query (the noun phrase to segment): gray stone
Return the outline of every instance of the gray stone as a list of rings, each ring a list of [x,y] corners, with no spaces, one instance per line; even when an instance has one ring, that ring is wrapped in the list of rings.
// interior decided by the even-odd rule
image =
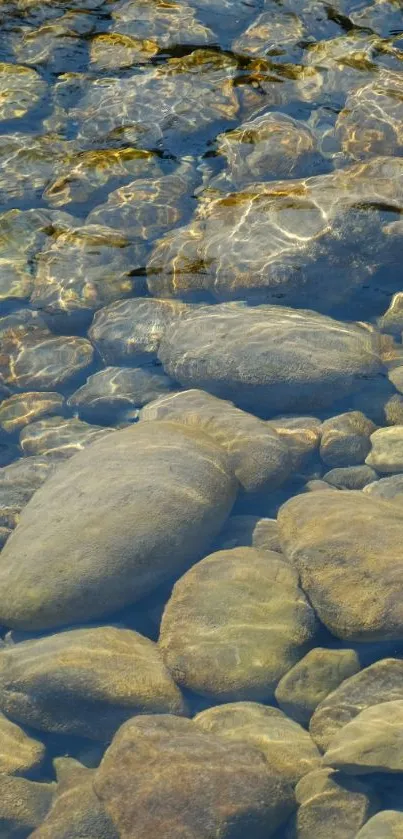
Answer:
[[[378,497],[387,500],[392,500],[396,499],[396,502],[403,502],[403,473],[383,478],[364,487],[364,492],[372,496]]]
[[[369,439],[376,427],[366,416],[359,411],[352,411],[333,417],[325,421],[322,426],[322,436],[320,448],[320,456],[324,463],[331,467],[346,467],[363,463],[371,447]]]
[[[358,672],[360,668],[359,658],[355,650],[343,649],[333,649],[317,647],[311,650],[284,675],[277,686],[275,693],[275,697],[281,709],[292,718],[305,725],[309,723],[310,718],[318,705],[346,679]]]
[[[44,416],[63,413],[64,398],[58,393],[27,392],[20,394],[16,394],[5,400],[1,403],[0,410],[0,428],[7,433],[11,433],[18,432],[31,422],[36,420]]]
[[[2,550],[0,564],[0,622],[13,628],[44,629],[93,618],[116,610],[141,598],[205,553],[219,531],[231,509],[237,489],[237,483],[223,449],[202,433],[177,424],[157,422],[140,424],[105,436],[58,467],[57,471],[34,496],[22,513],[18,528]]]
[[[24,428],[20,435],[20,445],[24,454],[33,456],[37,455],[54,456],[61,458],[69,458],[89,445],[111,433],[114,429],[89,424],[76,418],[49,417],[31,423]]]
[[[319,448],[322,431],[322,425],[321,421],[314,417],[278,417],[268,422],[268,423],[288,446],[295,471],[300,468],[311,454]]]
[[[355,490],[363,489],[367,485],[378,480],[378,476],[374,469],[366,465],[361,466],[340,467],[332,469],[323,476],[323,480],[335,487],[340,489]]]
[[[378,772],[396,772],[401,773],[403,769],[403,752],[402,748],[403,732],[403,700],[396,700],[372,706],[363,710],[355,718],[340,729],[331,740],[323,759],[325,764],[341,770],[345,773],[354,775]]]
[[[394,473],[403,471],[403,425],[394,425],[389,427],[376,430],[371,436],[370,441],[371,445],[371,449],[366,459],[367,465],[371,466],[381,473]]]
[[[69,407],[77,410],[80,416],[89,421],[110,421],[113,425],[120,417],[129,418],[135,416],[137,409],[171,390],[173,386],[172,380],[156,368],[141,368],[107,367],[88,378],[85,384],[72,394],[68,400]]]
[[[110,740],[121,723],[137,713],[184,713],[185,708],[181,694],[164,665],[157,646],[150,640],[130,630],[104,626],[91,628],[74,629],[40,638],[9,645],[0,650],[0,708],[14,720],[40,730],[80,736],[103,741]]]
[[[277,519],[262,518],[250,515],[235,515],[230,517],[220,534],[217,540],[217,549],[223,550],[245,546],[253,547],[260,551],[275,551],[281,554],[281,548],[278,533]]]
[[[315,615],[299,586],[297,573],[276,553],[244,547],[214,553],[192,567],[175,585],[162,617],[159,644],[166,663],[177,683],[201,694],[223,701],[246,700],[262,700],[272,697],[279,679],[302,657],[313,638],[316,628]]]

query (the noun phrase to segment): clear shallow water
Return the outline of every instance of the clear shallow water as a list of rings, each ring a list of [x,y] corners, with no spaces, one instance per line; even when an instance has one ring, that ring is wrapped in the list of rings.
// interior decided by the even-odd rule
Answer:
[[[0,4],[0,532],[0,622],[4,647],[0,653],[0,718],[5,747],[0,769],[0,835],[7,837],[127,837],[284,839],[378,837],[402,835],[403,632],[402,573],[403,387],[401,273],[403,185],[403,18],[400,2],[293,2],[202,0],[54,3],[18,0]],[[105,755],[106,748],[125,719],[127,723]]]

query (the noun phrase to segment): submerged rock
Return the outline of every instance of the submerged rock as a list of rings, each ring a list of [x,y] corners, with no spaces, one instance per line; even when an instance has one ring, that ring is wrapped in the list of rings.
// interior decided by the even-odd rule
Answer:
[[[40,767],[45,757],[45,746],[39,741],[31,737],[22,730],[19,726],[12,722],[0,712],[0,732],[1,742],[0,765],[0,774],[15,775],[36,774]]]
[[[302,586],[322,622],[336,637],[350,641],[383,641],[403,638],[403,516],[397,506],[358,491],[346,493],[334,491],[313,493],[294,497],[281,508],[278,517],[282,550],[300,574]]]
[[[357,834],[356,839],[399,839],[403,834],[403,815],[402,811],[392,810],[384,810],[371,817]]]
[[[217,539],[217,550],[227,550],[233,548],[245,546],[253,547],[260,551],[275,551],[281,554],[281,548],[278,533],[278,525],[276,519],[262,518],[250,515],[235,515],[230,517]]]
[[[25,839],[30,836],[32,831],[41,824],[50,808],[53,796],[56,790],[56,783],[39,783],[21,778],[14,777],[6,774],[0,774],[0,829],[6,839]]]
[[[43,97],[47,89],[47,84],[35,70],[22,65],[0,62],[0,87],[1,91],[0,120],[4,121],[21,118],[38,104]]]
[[[367,465],[371,466],[381,473],[403,472],[403,425],[395,425],[390,427],[377,429],[370,437],[371,450],[366,458]]]
[[[11,434],[21,430],[30,423],[44,416],[63,413],[64,399],[59,393],[26,392],[21,394],[16,394],[1,402],[0,407],[0,428],[7,433]]]
[[[401,73],[394,73],[381,68],[378,73],[372,77],[370,81],[351,91],[346,101],[345,107],[338,116],[336,128],[343,150],[351,157],[357,160],[381,154],[401,154],[403,145],[403,134],[402,130],[403,110],[402,98],[403,94],[403,82]]]
[[[100,426],[92,425],[75,418],[50,417],[32,423],[26,426],[20,434],[20,445],[24,454],[31,455],[54,455],[60,457],[67,458],[114,430]]]
[[[0,570],[0,622],[8,626],[30,629],[43,629],[97,617],[138,600],[204,554],[222,526],[234,501],[237,485],[224,450],[201,432],[174,423],[142,423],[105,436],[60,466],[55,474],[36,494],[22,514],[18,528],[1,553]]]
[[[258,750],[244,743],[236,743],[206,733],[191,721],[172,716],[159,715],[131,719],[121,727],[106,753],[96,774],[94,785],[95,791],[113,820],[121,839],[129,839],[134,836],[140,839],[158,835],[162,839],[183,835],[190,839],[211,835],[219,835],[226,839],[234,839],[246,831],[250,839],[269,839],[293,809],[293,798],[290,786],[276,776]]]
[[[358,780],[344,777],[342,773],[326,768],[316,770],[303,777],[295,789],[297,802],[299,806],[296,815],[291,820],[286,833],[287,839],[342,839],[355,839],[356,834],[376,809],[377,801],[370,787]]]
[[[143,368],[107,367],[89,377],[84,385],[72,394],[68,400],[69,407],[77,410],[80,416],[90,420],[110,421],[114,423],[122,416],[128,418],[135,415],[135,409],[140,408],[166,394],[173,389],[173,381],[156,368]],[[0,409],[0,423],[1,421],[1,407]]]
[[[188,571],[175,585],[162,617],[159,644],[166,663],[177,683],[203,695],[224,701],[266,699],[272,697],[278,681],[302,656],[313,639],[316,627],[314,613],[298,585],[298,576],[278,553],[243,547],[211,554]]]
[[[20,642],[0,650],[0,707],[13,719],[40,730],[82,736],[97,740],[110,740],[117,729],[125,720],[137,713],[184,713],[184,705],[181,694],[163,663],[157,647],[152,641],[131,630],[103,626],[93,628],[75,629],[38,639]]]
[[[320,449],[320,457],[326,465],[332,467],[345,467],[363,463],[371,447],[370,437],[376,428],[375,424],[359,411],[350,411],[323,421]]]
[[[330,742],[324,757],[324,764],[341,770],[345,773],[354,775],[378,772],[403,772],[403,755],[401,745],[403,737],[403,700],[396,700],[372,706],[364,710],[337,732]]]

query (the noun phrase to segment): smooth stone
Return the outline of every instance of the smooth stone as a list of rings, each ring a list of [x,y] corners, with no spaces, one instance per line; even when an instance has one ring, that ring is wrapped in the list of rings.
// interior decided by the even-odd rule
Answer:
[[[374,469],[367,465],[358,465],[360,466],[341,467],[337,467],[329,471],[323,476],[323,480],[335,487],[339,489],[356,490],[362,489],[370,483],[378,480],[378,476]]]
[[[361,491],[301,493],[281,506],[278,517],[280,540],[283,552],[300,574],[302,587],[321,621],[337,638],[351,642],[401,640],[403,636],[403,515],[396,505],[370,496]]]
[[[403,472],[403,425],[396,425],[378,429],[370,437],[371,449],[366,459],[367,465],[371,466],[381,473],[386,473]]]
[[[361,668],[357,653],[353,650],[345,649],[333,649],[318,647],[311,650],[284,675],[277,686],[275,693],[276,700],[281,709],[289,716],[304,725],[308,724],[311,717],[317,706],[346,679],[358,672]]]
[[[153,642],[133,631],[109,626],[75,629],[33,640],[12,644],[0,650],[0,708],[14,720],[39,730],[81,736],[97,740],[108,741],[125,720],[137,713],[164,713],[183,714],[185,709],[181,694],[164,665],[157,646]]]
[[[370,707],[362,711],[352,721],[341,728],[332,739],[323,759],[325,764],[341,770],[345,773],[354,775],[378,772],[403,772],[403,752],[402,748],[403,734],[403,700],[395,700]]]
[[[378,661],[345,680],[318,705],[310,721],[310,734],[321,749],[325,752],[333,738],[342,727],[346,725],[365,709],[383,702],[398,700],[403,700],[403,660],[391,658],[386,658]]]
[[[20,445],[23,453],[30,456],[41,455],[56,455],[62,458],[69,458],[89,445],[111,433],[114,429],[89,424],[76,418],[50,417],[29,424],[22,431],[20,435]]]
[[[3,549],[0,564],[0,623],[13,628],[39,630],[95,618],[135,602],[205,554],[226,520],[235,499],[237,484],[224,451],[202,433],[175,423],[142,423],[103,437],[59,466],[56,473],[36,493],[22,513],[18,527]]]
[[[140,421],[164,420],[178,422],[202,431],[213,438],[226,452],[232,468],[243,489],[247,492],[269,491],[282,485],[290,474],[292,463],[287,444],[261,420],[253,415],[241,410],[228,401],[220,399],[204,391],[193,389],[163,396],[145,406],[140,413]]]
[[[260,752],[247,744],[234,742],[205,733],[191,721],[172,716],[159,715],[134,718],[121,727],[107,751],[96,774],[94,788],[116,825],[120,839],[139,839],[185,837],[189,839],[212,836],[234,839],[244,835],[251,839],[270,839],[295,806],[290,786],[275,775]]]
[[[320,491],[321,492],[330,490],[335,491],[338,489],[324,480],[320,479],[312,479],[307,481],[305,485],[305,490],[308,492],[316,492]]]
[[[0,712],[0,739],[1,743],[0,760],[0,774],[17,775],[29,775],[36,774],[44,759],[45,755],[45,746],[39,741],[31,737],[18,726]]]
[[[87,339],[74,336],[56,336],[47,330],[21,326],[8,329],[1,335],[2,351],[0,372],[6,384],[24,390],[49,390],[54,392],[57,387],[61,387],[89,367],[93,360],[94,351],[92,345]]]
[[[4,546],[12,531],[11,529],[3,526],[0,526],[0,549]]]
[[[384,810],[372,816],[354,838],[356,839],[402,839],[403,833],[403,812],[396,810]]]
[[[28,392],[20,394],[16,394],[3,401],[0,406],[0,428],[7,433],[13,433],[21,430],[29,423],[44,416],[62,413],[64,402],[64,398],[58,393]]]
[[[220,737],[225,737],[237,742],[244,742],[256,747],[263,753],[272,771],[294,786],[303,776],[320,766],[321,756],[308,732],[297,723],[290,719],[279,709],[252,702],[237,702],[213,707],[196,715],[192,720],[205,731]]]
[[[84,766],[76,760],[66,757],[54,759],[54,766],[58,782],[57,790],[52,806],[43,822],[32,834],[31,839],[119,839],[118,834],[114,827],[113,823],[93,790],[93,782],[95,771]]]
[[[277,519],[263,518],[250,515],[234,515],[229,518],[217,540],[217,550],[225,550],[233,548],[246,546],[255,548],[260,551],[275,551],[281,554],[281,548],[279,540]]]
[[[320,449],[320,457],[327,466],[334,467],[347,467],[363,463],[371,447],[369,438],[376,428],[375,424],[359,411],[351,411],[324,421],[322,425],[322,435]]]
[[[153,361],[156,357],[162,335],[170,322],[186,310],[186,305],[176,301],[142,298],[133,298],[128,300],[118,301],[98,311],[89,330],[88,335],[106,364],[114,365],[119,364],[136,364]]]
[[[279,417],[268,421],[268,423],[288,446],[291,456],[294,470],[300,469],[310,455],[319,448],[322,431],[322,422],[318,419],[314,417]]]
[[[363,380],[377,375],[381,369],[379,334],[354,324],[347,324],[310,311],[267,305],[249,307],[235,303],[189,307],[182,316],[173,321],[162,336],[158,355],[167,373],[185,387],[201,388],[223,398],[232,400],[240,407],[262,416],[272,416],[283,411],[323,407],[355,390]]]
[[[0,773],[0,834],[6,839],[26,839],[36,827],[40,825],[49,811],[56,788],[56,783],[40,783]]]
[[[302,656],[313,639],[316,628],[315,615],[299,586],[297,573],[275,552],[260,552],[253,548],[243,547],[214,553],[192,567],[175,585],[162,617],[159,644],[166,664],[176,682],[202,695],[223,701],[248,700],[262,700],[272,697],[278,681]]]
[[[383,422],[386,418],[386,425],[403,425],[403,397],[399,394],[394,394],[387,399],[384,404],[384,411]]]
[[[373,496],[388,500],[403,501],[401,497],[403,494],[403,474],[397,474],[392,476],[383,478],[366,486],[363,491],[371,496]]]
[[[321,768],[306,775],[298,784],[295,791],[298,807],[296,814],[291,819],[286,831],[286,839],[355,839],[357,833],[376,809],[377,803],[371,788],[357,779],[345,777],[340,773],[328,768]]]
[[[69,407],[77,410],[80,416],[89,421],[110,421],[113,425],[122,415],[126,418],[136,415],[135,409],[139,408],[172,390],[173,385],[172,380],[157,369],[139,368],[108,367],[88,377],[85,384],[71,395],[67,403]]]
[[[34,493],[55,470],[57,462],[50,458],[37,456],[21,458],[0,469],[0,525],[9,528],[14,528],[19,520],[19,515],[22,509],[28,502]]]
[[[399,337],[403,330],[403,292],[394,293],[388,308],[382,316],[378,318],[378,325],[381,330]]]

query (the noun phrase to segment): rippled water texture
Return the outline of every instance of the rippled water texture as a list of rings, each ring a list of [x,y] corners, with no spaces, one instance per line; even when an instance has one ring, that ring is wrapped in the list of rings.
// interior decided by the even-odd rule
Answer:
[[[374,839],[403,839],[403,0],[0,0],[0,839]]]

